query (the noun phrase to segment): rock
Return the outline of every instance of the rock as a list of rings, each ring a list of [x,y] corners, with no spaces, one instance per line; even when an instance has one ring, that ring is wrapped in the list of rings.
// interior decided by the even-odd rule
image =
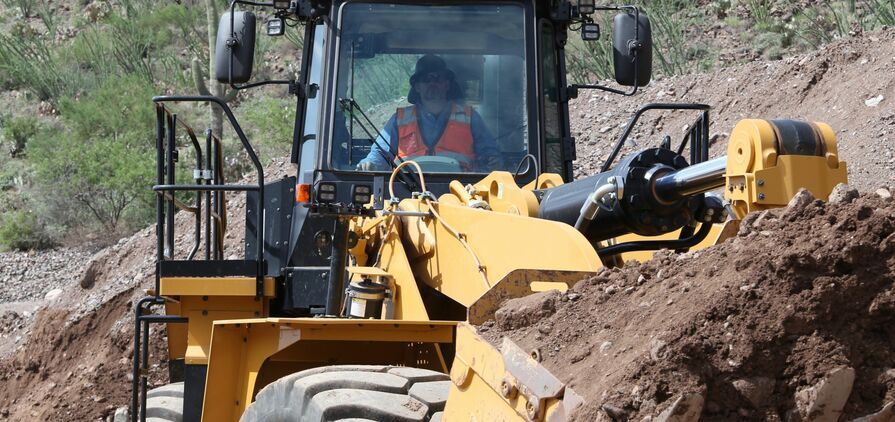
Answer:
[[[653,339],[650,344],[650,358],[655,361],[666,358],[666,349],[667,343],[659,339]]]
[[[850,422],[890,422],[895,421],[895,402],[888,402],[880,411],[866,416],[854,419]]]
[[[738,236],[743,237],[747,236],[752,232],[753,224],[761,214],[753,212],[748,214],[742,219],[740,223],[738,232]]]
[[[868,99],[864,101],[865,105],[869,107],[876,107],[885,99],[884,95],[880,94],[880,95]]]
[[[859,193],[857,189],[843,183],[838,183],[831,192],[828,198],[828,202],[833,204],[840,203],[850,203],[859,197]]]
[[[125,422],[129,421],[129,413],[127,407],[120,407],[115,410],[112,420],[112,422]]]
[[[83,275],[80,281],[80,286],[85,289],[88,289],[93,287],[99,274],[100,268],[103,264],[103,260],[98,259],[94,258],[88,263]]]
[[[704,401],[704,396],[700,393],[692,393],[690,394],[683,394],[679,397],[667,408],[652,421],[656,422],[697,422],[702,412]]]
[[[46,293],[44,297],[45,300],[50,301],[54,300],[55,299],[61,295],[63,291],[62,290],[57,288],[58,289],[53,289]]]
[[[851,393],[855,375],[854,369],[846,367],[840,367],[829,372],[826,377],[813,386],[798,391],[795,396],[797,411],[805,422],[835,422],[839,420],[846,401]]]
[[[886,200],[890,200],[892,199],[892,195],[890,191],[888,189],[884,188],[880,188],[875,191],[875,192],[881,199]]]
[[[567,294],[567,296],[569,300],[573,301],[578,300],[581,296],[581,294],[579,293],[572,292]]]
[[[791,219],[801,214],[801,211],[805,209],[817,199],[814,196],[811,192],[805,189],[800,189],[789,202],[783,214],[783,218]]]
[[[611,420],[616,421],[622,421],[627,420],[628,416],[627,412],[621,408],[608,404],[602,404],[601,408]]]
[[[613,343],[609,341],[606,341],[600,344],[599,350],[601,354],[607,354],[608,350],[612,347]]]
[[[762,408],[764,404],[774,390],[775,380],[762,377],[752,377],[754,378],[741,379],[733,381],[733,387],[751,403],[754,408],[758,409]]]
[[[591,352],[590,348],[586,347],[573,354],[569,357],[570,362],[575,363],[579,362],[587,357],[591,354]]]
[[[752,223],[752,227],[756,229],[760,229],[764,225],[770,220],[778,218],[769,210],[763,210],[758,216],[758,217],[754,219]]]

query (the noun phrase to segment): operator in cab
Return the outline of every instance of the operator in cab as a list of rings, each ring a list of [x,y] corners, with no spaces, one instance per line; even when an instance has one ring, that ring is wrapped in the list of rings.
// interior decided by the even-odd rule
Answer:
[[[357,164],[357,169],[363,171],[386,171],[392,168],[385,157],[394,156],[381,150],[385,145],[389,145],[391,153],[402,159],[416,159],[421,162],[423,169],[427,168],[425,157],[437,157],[453,164],[457,172],[486,172],[502,169],[503,165],[496,141],[486,127],[482,118],[471,106],[462,104],[463,93],[452,72],[442,58],[429,54],[422,57],[417,61],[414,72],[410,79],[410,91],[407,97],[410,106],[398,108],[388,121],[367,156]]]

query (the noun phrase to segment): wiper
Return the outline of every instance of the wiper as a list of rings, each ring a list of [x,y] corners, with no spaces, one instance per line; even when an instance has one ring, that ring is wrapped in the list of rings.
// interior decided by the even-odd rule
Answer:
[[[378,151],[381,157],[387,161],[393,170],[398,167],[394,160],[404,163],[404,160],[399,156],[391,152],[390,145],[383,145],[379,135],[381,132],[363,111],[357,102],[352,98],[340,98],[339,102],[344,112],[348,113],[352,121],[356,122],[369,138],[369,142],[373,145],[378,146]],[[410,171],[405,167],[398,175],[398,179],[412,192],[417,190],[418,187]],[[366,120],[366,124],[362,121],[354,114],[354,109]],[[375,135],[370,132],[367,125],[375,130]],[[351,148],[351,142],[348,147]]]

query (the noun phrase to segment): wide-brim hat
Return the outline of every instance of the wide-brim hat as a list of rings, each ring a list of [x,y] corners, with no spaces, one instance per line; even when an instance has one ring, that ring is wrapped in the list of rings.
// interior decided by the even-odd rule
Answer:
[[[413,88],[413,86],[421,76],[433,73],[439,72],[445,75],[450,82],[450,86],[447,95],[447,100],[458,100],[463,98],[463,92],[456,79],[454,72],[447,67],[447,63],[442,58],[432,54],[428,54],[423,56],[417,61],[413,75],[410,78],[410,89],[407,96],[408,100],[411,104],[419,104],[420,100],[419,94]]]
[[[446,76],[449,80],[453,81],[455,78],[455,74],[448,68],[446,63],[442,58],[431,54],[423,56],[417,61],[413,75],[410,78],[410,83],[412,84],[416,83],[419,77],[432,73],[440,73]]]

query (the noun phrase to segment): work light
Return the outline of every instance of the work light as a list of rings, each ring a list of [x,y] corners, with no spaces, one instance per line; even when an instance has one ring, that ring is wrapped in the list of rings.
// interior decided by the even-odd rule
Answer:
[[[336,184],[331,182],[322,182],[318,185],[317,194],[317,201],[323,203],[328,203],[335,202],[336,198]]]
[[[372,190],[371,186],[367,185],[352,185],[352,203],[356,205],[364,205],[369,203],[371,199],[371,194]]]

